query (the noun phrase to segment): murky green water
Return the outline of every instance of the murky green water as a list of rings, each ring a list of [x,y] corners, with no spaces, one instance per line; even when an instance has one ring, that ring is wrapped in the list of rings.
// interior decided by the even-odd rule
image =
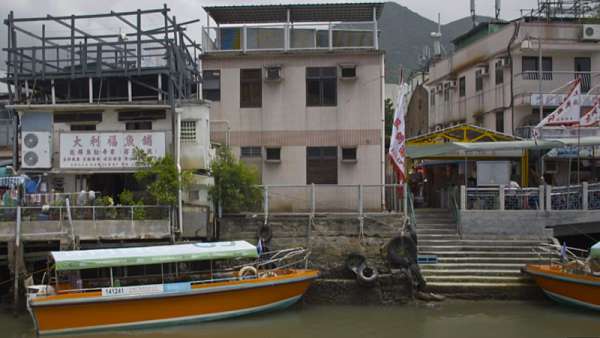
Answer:
[[[321,306],[307,305],[299,306],[283,311],[229,320],[192,325],[148,330],[135,330],[84,335],[93,338],[123,337],[148,338],[185,337],[216,338],[226,337],[263,338],[278,337],[285,338],[308,337],[347,338],[362,337],[371,338],[401,337],[412,338],[424,337],[441,338],[449,337],[462,338],[494,338],[521,337],[525,338],[568,337],[600,337],[600,313],[590,312],[561,306],[548,302],[487,302],[446,301],[431,307],[423,304],[385,307],[375,306]],[[7,313],[0,313],[0,337],[13,338],[34,337],[29,317],[24,315],[16,318]]]

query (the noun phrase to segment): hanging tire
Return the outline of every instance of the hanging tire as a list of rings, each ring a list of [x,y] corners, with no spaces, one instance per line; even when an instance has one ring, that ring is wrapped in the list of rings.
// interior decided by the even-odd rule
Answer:
[[[358,272],[359,267],[365,263],[366,262],[366,258],[362,255],[357,253],[352,253],[347,256],[345,263],[347,269],[355,274],[359,273]]]
[[[270,242],[270,239],[271,241],[273,235],[271,226],[267,224],[263,224],[258,228],[257,233],[257,238],[262,240],[264,242]]]
[[[387,258],[391,265],[395,267],[408,268],[411,264],[417,260],[417,247],[410,234],[407,234],[395,237],[388,242],[387,247]]]
[[[358,268],[357,275],[357,281],[362,285],[372,285],[377,281],[379,274],[377,269],[368,265],[364,263]]]

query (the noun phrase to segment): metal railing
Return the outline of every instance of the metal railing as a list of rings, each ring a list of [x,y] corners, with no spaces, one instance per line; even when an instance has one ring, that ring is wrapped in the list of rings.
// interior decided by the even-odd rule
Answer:
[[[548,186],[520,188],[513,188],[501,186],[493,187],[469,187],[461,186],[460,199],[460,208],[463,210],[600,210],[600,183],[591,183],[584,182],[580,185],[562,186]]]
[[[308,215],[325,214],[356,214],[379,213],[397,213],[403,211],[402,186],[398,184],[372,185],[349,185],[311,184],[309,185],[265,185],[259,186],[263,197],[263,202],[248,210],[241,210],[242,213],[254,213],[267,215],[278,214]]]
[[[167,206],[153,206],[142,205],[138,206],[75,206],[68,208],[64,206],[23,207],[0,207],[0,222],[14,222],[17,218],[17,214],[20,209],[22,222],[33,221],[45,221],[68,222],[68,212],[70,208],[71,219],[75,221],[105,221],[109,220],[124,221],[161,220],[171,220],[171,207]]]
[[[329,50],[334,49],[357,48],[378,49],[378,32],[376,22],[344,22],[340,23],[285,23],[258,25],[236,25],[217,27],[202,27],[202,40],[205,53],[225,51],[278,51],[316,49]]]

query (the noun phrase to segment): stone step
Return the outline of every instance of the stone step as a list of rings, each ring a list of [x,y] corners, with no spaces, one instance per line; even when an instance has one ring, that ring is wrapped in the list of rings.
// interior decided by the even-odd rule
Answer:
[[[426,278],[430,276],[511,276],[515,277],[522,276],[522,272],[518,269],[430,269],[422,267],[421,270],[422,273]]]
[[[531,279],[525,276],[489,276],[467,275],[461,275],[459,276],[428,276],[425,278],[427,282],[435,283],[442,282],[467,283],[486,283],[490,284],[501,283],[530,283]]]
[[[415,217],[416,222],[417,226],[421,225],[422,224],[456,224],[455,218],[451,217]]]
[[[503,258],[501,257],[519,258],[517,257],[526,258],[536,259],[545,258],[550,258],[550,256],[540,256],[533,252],[515,251],[471,251],[467,252],[461,251],[420,251],[419,254],[422,255],[434,255],[440,257],[470,257],[475,258],[496,257]]]
[[[509,270],[520,271],[520,269],[526,265],[523,263],[490,263],[486,264],[476,263],[437,263],[435,264],[420,264],[420,269],[433,270],[463,270],[467,269],[488,270]]]
[[[423,241],[432,240],[459,240],[460,238],[458,234],[423,234],[418,236],[417,238],[419,242]]]
[[[538,286],[531,282],[500,282],[492,283],[470,282],[431,282],[427,284],[427,290],[431,292],[442,294],[449,298],[472,299],[542,299],[544,298],[543,293]]]
[[[450,246],[465,245],[488,246],[497,246],[501,245],[514,246],[538,246],[543,242],[532,240],[509,240],[511,239],[503,240],[475,239],[444,239],[426,238],[420,239],[419,237],[418,242],[418,246]]]
[[[418,247],[419,252],[454,252],[458,251],[470,253],[471,252],[495,251],[528,252],[543,252],[535,246],[533,247],[529,245],[421,245],[420,241]]]
[[[417,225],[417,227],[415,228],[417,231],[422,230],[444,230],[451,229],[456,231],[458,228],[456,225],[452,224],[445,225],[441,225],[437,224],[439,225]]]
[[[438,229],[429,229],[417,228],[417,234],[419,237],[423,235],[432,234],[441,235],[445,234],[454,235],[458,235],[457,229],[456,228]]]
[[[442,257],[438,258],[438,263],[477,263],[481,264],[496,263],[505,263],[522,264],[526,264],[547,263],[549,259],[538,258],[530,257],[532,258],[510,257]]]

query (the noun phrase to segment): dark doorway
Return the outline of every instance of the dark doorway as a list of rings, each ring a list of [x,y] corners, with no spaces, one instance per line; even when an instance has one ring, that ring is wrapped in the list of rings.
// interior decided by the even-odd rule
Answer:
[[[134,192],[141,191],[145,189],[139,185],[132,174],[128,173],[121,173],[117,174],[94,174],[88,177],[88,183],[89,189],[97,192],[101,192],[101,196],[111,196],[118,204],[118,196],[124,189]]]

